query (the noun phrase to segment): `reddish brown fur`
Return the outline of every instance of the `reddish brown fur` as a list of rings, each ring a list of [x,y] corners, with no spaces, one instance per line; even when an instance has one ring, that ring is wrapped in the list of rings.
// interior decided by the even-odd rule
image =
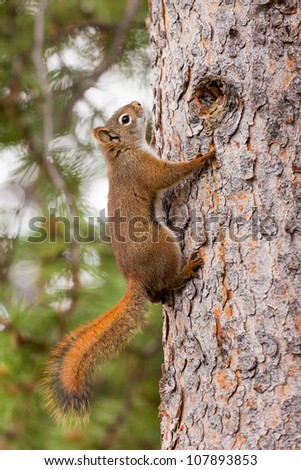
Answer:
[[[141,104],[134,102],[117,111],[107,123],[105,127],[99,127],[93,130],[93,134],[99,142],[108,163],[109,187],[109,200],[108,204],[109,216],[113,218],[109,224],[113,248],[118,266],[128,281],[127,292],[120,302],[113,308],[87,325],[79,328],[72,333],[57,346],[53,352],[48,365],[45,386],[49,404],[56,418],[60,419],[71,413],[79,414],[87,412],[90,392],[90,381],[95,362],[102,362],[108,359],[126,343],[130,337],[142,325],[144,318],[144,308],[147,301],[160,301],[166,290],[178,288],[189,279],[202,264],[200,257],[192,255],[187,265],[184,264],[180,248],[173,234],[162,221],[156,221],[155,201],[159,191],[172,185],[204,166],[205,161],[214,155],[214,149],[202,156],[198,153],[190,162],[165,162],[157,158],[145,140],[146,119]],[[143,227],[143,238],[134,236],[131,230],[131,221],[139,220]],[[116,211],[120,211],[120,216],[125,218],[125,223],[119,223],[116,219]],[[120,119],[125,115],[130,119],[125,125]]]
[[[94,357],[89,357],[93,348],[110,329],[114,328],[114,334],[119,338],[122,333],[125,337],[128,330],[133,329],[137,329],[140,322],[138,317],[143,318],[142,311],[143,305],[147,300],[147,296],[144,289],[139,286],[139,284],[129,280],[127,292],[120,302],[113,308],[102,315],[90,323],[90,328],[80,328],[75,331],[77,337],[76,344],[71,347],[65,355],[62,363],[61,378],[63,384],[66,391],[70,393],[81,390],[85,381],[86,374],[89,369],[90,364],[94,362],[96,358],[101,362],[110,355],[111,345],[105,350],[101,349],[97,349]],[[124,331],[124,323],[119,322],[122,318],[127,321],[126,326],[126,331]],[[115,345],[115,341],[109,337],[113,344],[114,350],[116,350]],[[131,322],[135,322],[130,329]],[[74,371],[79,371],[75,376]]]
[[[86,414],[88,409],[89,387],[91,376],[95,362],[103,362],[107,360],[126,344],[134,332],[139,330],[145,319],[145,305],[148,299],[145,289],[136,281],[130,279],[124,296],[117,305],[88,324],[76,329],[57,346],[52,353],[46,369],[47,374],[44,382],[45,390],[50,408],[57,420],[61,420],[65,415],[80,414]]]

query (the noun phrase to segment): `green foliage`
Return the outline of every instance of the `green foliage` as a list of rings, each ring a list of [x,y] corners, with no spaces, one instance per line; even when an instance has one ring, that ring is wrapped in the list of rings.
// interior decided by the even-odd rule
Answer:
[[[138,334],[123,353],[96,373],[90,420],[85,426],[60,428],[49,418],[41,392],[41,378],[50,350],[68,330],[90,320],[116,303],[124,293],[125,282],[116,267],[110,246],[100,240],[105,227],[100,223],[93,231],[87,221],[87,214],[92,213],[85,198],[86,190],[103,168],[90,137],[90,131],[96,118],[98,123],[106,112],[101,106],[88,100],[85,92],[98,84],[104,74],[114,62],[127,77],[135,70],[141,75],[148,67],[147,51],[148,39],[144,26],[148,3],[144,0],[123,31],[120,25],[123,21],[127,3],[116,0],[91,0],[49,1],[44,19],[41,63],[47,66],[47,87],[41,80],[32,54],[38,45],[34,35],[40,2],[21,0],[0,1],[1,32],[0,41],[1,72],[0,79],[0,163],[15,169],[0,191],[0,449],[150,449],[159,447],[159,426],[157,416],[161,352],[161,334],[160,307],[153,307],[149,322],[144,332]],[[66,225],[50,217],[49,208],[55,209],[55,215],[73,220],[74,214],[78,217],[81,235],[90,238],[83,242],[66,240]],[[19,228],[30,215],[41,216],[35,233]],[[44,134],[50,121],[50,142]],[[42,234],[47,234],[46,240],[40,240]]]
[[[98,268],[96,272],[83,262],[80,269],[94,275],[94,283],[82,285],[78,292],[78,299],[71,316],[65,319],[59,314],[53,303],[68,300],[68,289],[47,290],[47,286],[53,274],[67,275],[64,263],[57,263],[56,257],[50,258],[45,246],[41,248],[25,242],[17,248],[16,261],[25,256],[35,265],[35,259],[47,264],[47,270],[41,269],[39,299],[34,301],[31,307],[24,307],[18,298],[10,305],[10,327],[0,333],[0,411],[1,415],[0,430],[2,448],[33,449],[118,449],[157,448],[159,444],[159,435],[157,411],[159,401],[158,388],[161,356],[160,333],[161,325],[159,308],[153,310],[149,323],[144,332],[139,334],[122,354],[96,373],[89,423],[81,428],[59,428],[50,418],[45,408],[42,396],[40,382],[42,371],[50,350],[65,331],[91,319],[117,302],[123,295],[125,284],[116,267],[109,248],[100,243],[93,243],[92,249],[101,256],[102,268],[106,275]],[[30,250],[35,251],[34,256],[30,256]]]

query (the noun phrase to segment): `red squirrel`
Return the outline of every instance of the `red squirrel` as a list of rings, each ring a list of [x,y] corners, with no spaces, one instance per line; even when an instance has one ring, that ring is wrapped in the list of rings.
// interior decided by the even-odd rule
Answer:
[[[161,221],[156,220],[156,201],[160,191],[173,185],[202,168],[207,160],[214,155],[214,148],[202,156],[199,152],[191,161],[183,162],[164,161],[157,157],[145,140],[146,124],[146,116],[140,102],[134,101],[115,112],[104,127],[97,127],[91,132],[99,143],[108,165],[109,190],[108,201],[108,214],[113,222],[109,223],[109,228],[113,250],[117,264],[127,281],[126,293],[116,305],[89,323],[79,327],[64,338],[53,350],[47,365],[44,386],[49,408],[58,422],[68,416],[84,416],[88,414],[92,375],[96,363],[102,363],[108,360],[127,343],[133,334],[138,331],[145,321],[147,302],[160,302],[167,291],[181,287],[192,277],[196,276],[196,272],[203,263],[198,255],[192,254],[188,262],[185,262],[174,233]],[[134,236],[132,220],[139,224],[139,237]],[[124,224],[117,221],[116,214],[123,218]]]

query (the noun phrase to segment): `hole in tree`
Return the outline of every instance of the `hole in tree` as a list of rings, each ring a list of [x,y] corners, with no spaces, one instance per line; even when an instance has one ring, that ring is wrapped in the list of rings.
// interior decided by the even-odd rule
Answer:
[[[229,31],[229,35],[231,39],[232,39],[236,38],[239,34],[239,33],[236,29],[232,28]]]
[[[218,83],[219,82],[215,80],[203,84],[200,86],[198,91],[195,97],[199,110],[202,115],[209,115],[215,110],[216,106],[221,104],[224,100],[225,96],[222,90],[222,86]]]

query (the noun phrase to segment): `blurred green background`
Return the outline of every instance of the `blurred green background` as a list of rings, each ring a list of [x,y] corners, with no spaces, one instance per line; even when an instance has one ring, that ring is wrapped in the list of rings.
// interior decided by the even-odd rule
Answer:
[[[101,240],[105,229],[103,217],[96,221],[99,210],[104,207],[106,194],[105,165],[96,144],[92,141],[90,130],[104,121],[119,106],[136,99],[144,103],[149,111],[151,105],[150,88],[149,39],[146,30],[147,0],[131,0],[125,3],[118,0],[18,1],[0,1],[1,31],[0,35],[1,79],[0,174],[0,449],[159,449],[158,388],[162,358],[160,305],[153,307],[146,327],[119,356],[96,373],[89,423],[83,427],[59,427],[49,418],[41,392],[42,371],[51,349],[67,331],[93,318],[117,302],[125,291],[125,282],[116,268],[110,245]],[[63,224],[48,217],[51,207],[57,216],[78,217],[80,232],[85,241],[65,241]],[[35,225],[47,231],[47,239],[38,243],[39,233],[30,232],[29,221],[34,217],[44,217]]]

